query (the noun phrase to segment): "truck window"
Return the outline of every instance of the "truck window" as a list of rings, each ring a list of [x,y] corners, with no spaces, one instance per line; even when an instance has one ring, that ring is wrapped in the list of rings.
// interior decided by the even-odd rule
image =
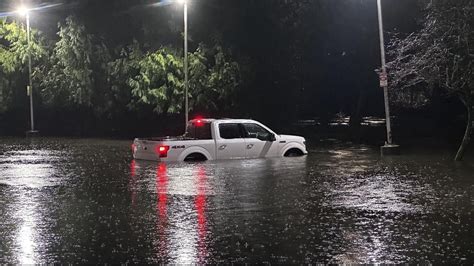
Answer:
[[[244,138],[243,137],[243,133],[240,125],[236,123],[222,123],[224,124],[219,124],[219,131],[221,138],[228,139]]]
[[[243,124],[245,131],[246,134],[245,134],[247,138],[256,138],[259,136],[266,137],[271,133],[264,128],[257,124],[251,123],[245,123]]]
[[[187,128],[187,132],[185,135],[185,137],[189,138],[205,140],[210,139],[212,139],[210,123],[202,123],[204,124],[198,126],[193,124],[189,124]]]

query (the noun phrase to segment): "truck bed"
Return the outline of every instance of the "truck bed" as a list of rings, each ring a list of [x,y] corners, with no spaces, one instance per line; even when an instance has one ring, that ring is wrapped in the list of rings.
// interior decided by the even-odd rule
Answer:
[[[196,138],[192,138],[183,136],[168,136],[164,137],[153,137],[141,138],[137,138],[138,141],[176,141],[184,141],[193,140],[197,140]]]

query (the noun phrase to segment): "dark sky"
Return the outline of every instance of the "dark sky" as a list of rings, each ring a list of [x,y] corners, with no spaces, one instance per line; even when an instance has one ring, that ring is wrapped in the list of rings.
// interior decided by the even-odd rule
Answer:
[[[158,7],[152,6],[159,0],[56,0],[52,1],[36,0],[1,0],[0,10],[5,11],[12,10],[23,2],[30,6],[38,6],[58,3],[62,5],[53,8],[45,9],[31,16],[32,24],[47,34],[54,34],[57,30],[57,23],[63,20],[65,16],[72,14],[81,17],[84,23],[88,26],[88,30],[114,42],[127,42],[143,33],[145,27],[148,31],[156,31],[161,38],[164,36],[163,32],[181,30],[182,24],[182,9],[177,3]],[[210,38],[218,31],[220,36],[240,46],[251,29],[265,31],[265,27],[272,27],[272,21],[285,16],[284,12],[270,8],[287,1],[283,0],[191,0],[189,10],[190,34],[200,41]],[[349,49],[354,42],[359,42],[356,38],[366,39],[377,34],[376,13],[376,0],[302,0],[301,2],[313,3],[314,19],[305,19],[303,27],[320,30],[319,34],[315,34],[314,38],[324,38],[317,41],[328,43],[322,47],[329,49],[340,50]],[[383,0],[384,21],[386,31],[400,30],[406,32],[412,31],[416,23],[415,19],[418,14],[418,6],[416,0]],[[172,42],[173,38],[160,42]],[[324,6],[332,6],[329,10]],[[350,33],[356,33],[360,35],[356,36]],[[362,32],[367,36],[360,36]],[[319,4],[321,11],[317,10]]]

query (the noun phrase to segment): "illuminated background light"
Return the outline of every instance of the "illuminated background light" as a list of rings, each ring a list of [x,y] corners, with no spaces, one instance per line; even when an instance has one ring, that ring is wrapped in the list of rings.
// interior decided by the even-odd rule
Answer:
[[[24,6],[20,6],[17,10],[16,12],[20,15],[22,16],[26,16],[28,14],[29,10],[29,9]]]

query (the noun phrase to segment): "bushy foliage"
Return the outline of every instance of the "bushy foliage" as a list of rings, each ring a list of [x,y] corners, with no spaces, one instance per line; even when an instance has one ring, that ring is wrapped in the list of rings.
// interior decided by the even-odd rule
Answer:
[[[83,105],[91,105],[91,101],[94,88],[93,86],[94,82],[92,72],[92,65],[94,45],[92,43],[92,36],[86,33],[85,27],[77,23],[72,17],[67,17],[65,25],[59,25],[60,30],[58,31],[59,40],[56,44],[51,54],[51,60],[47,66],[43,67],[44,73],[41,79],[42,94],[46,101],[51,104],[58,105],[68,105],[72,104]]]
[[[38,32],[34,30],[30,33],[31,35],[30,45],[28,46],[26,29],[20,24],[16,22],[8,22],[4,19],[0,19],[0,114],[6,111],[11,107],[13,99],[15,93],[19,93],[13,89],[23,81],[18,78],[18,73],[26,73],[27,69],[28,53],[31,53],[32,61],[37,62],[44,58],[46,52]],[[26,83],[18,87],[17,89],[25,89]]]
[[[5,20],[0,20],[0,65],[3,72],[10,73],[24,69],[26,64],[28,61],[28,53],[31,53],[32,61],[37,61],[45,55],[45,50],[42,41],[38,35],[40,34],[36,30],[32,30],[31,35],[30,45],[28,46],[26,29],[21,25],[16,22],[12,22],[10,23]]]
[[[106,72],[107,81],[106,82],[108,89],[106,93],[108,101],[107,105],[109,110],[113,112],[121,112],[133,110],[135,107],[132,101],[132,92],[128,83],[129,79],[138,75],[139,71],[139,63],[144,55],[137,41],[134,41],[132,44],[126,47],[118,49],[117,58],[107,63]]]
[[[182,73],[183,63],[178,57],[166,48],[162,48],[157,51],[146,55],[138,62],[139,74],[129,79],[128,84],[131,88],[132,94],[134,98],[134,103],[140,104],[141,103],[154,106],[154,111],[158,113],[175,113],[182,109],[183,89]]]
[[[1,111],[9,108],[5,103],[5,99],[17,88],[22,88],[17,80],[7,78],[3,73],[27,77],[25,72],[28,48],[33,55],[34,67],[34,83],[40,91],[40,102],[53,109],[73,111],[78,110],[85,111],[98,117],[107,119],[116,118],[126,112],[138,112],[154,109],[155,115],[178,114],[184,112],[184,62],[182,50],[171,47],[163,47],[149,51],[144,48],[151,45],[140,44],[136,41],[126,47],[118,47],[112,50],[96,37],[87,32],[86,27],[73,17],[68,17],[65,22],[58,25],[58,38],[48,51],[41,44],[38,32],[33,31],[32,43],[29,48],[26,43],[26,31],[15,22],[0,21],[0,95]],[[210,48],[201,43],[195,51],[189,53],[189,88],[190,108],[209,111],[220,111],[232,108],[235,90],[239,85],[240,79],[239,66],[221,46],[215,45]]]
[[[205,47],[201,46],[193,55],[191,58],[202,58],[201,53],[209,54],[209,58],[210,63],[208,68],[201,69],[201,71],[197,71],[200,65],[194,64],[194,70],[190,73],[194,74],[192,76],[193,84],[204,84],[204,86],[197,87],[193,92],[194,106],[207,106],[209,110],[213,111],[220,110],[225,110],[234,107],[236,90],[240,84],[240,71],[239,64],[231,59],[229,53],[226,53],[221,46],[216,46],[207,52]],[[202,77],[200,72],[206,72],[204,82],[201,81]]]
[[[179,113],[183,111],[185,86],[184,81],[183,63],[183,58],[170,48],[162,48],[154,52],[146,54],[138,63],[138,73],[127,82],[131,89],[133,98],[132,105],[143,104],[152,105],[156,113]],[[209,111],[223,110],[232,107],[234,93],[239,84],[239,69],[238,64],[230,59],[221,46],[216,46],[209,50],[205,45],[201,44],[194,53],[189,53],[189,86],[190,110],[197,109]]]

